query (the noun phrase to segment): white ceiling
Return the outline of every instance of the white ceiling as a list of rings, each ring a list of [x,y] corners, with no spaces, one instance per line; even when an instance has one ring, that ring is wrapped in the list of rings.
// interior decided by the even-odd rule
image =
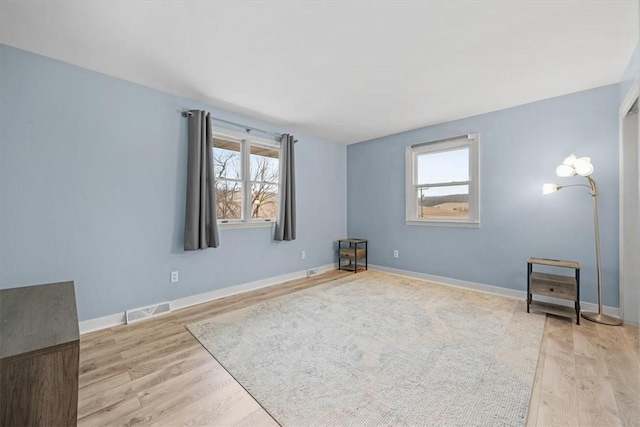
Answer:
[[[286,130],[299,130],[344,143],[352,143],[415,128],[618,82],[638,39],[638,1],[387,1],[379,2],[345,1],[196,2],[122,1],[0,1],[0,42],[96,71],[276,123]]]

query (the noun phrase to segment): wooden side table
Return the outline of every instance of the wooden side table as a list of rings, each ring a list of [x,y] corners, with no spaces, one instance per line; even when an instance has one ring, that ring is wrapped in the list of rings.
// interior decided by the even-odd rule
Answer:
[[[352,271],[356,274],[358,270],[368,270],[368,258],[367,249],[368,243],[367,239],[349,238],[338,240],[338,269]],[[358,259],[364,259],[365,263],[364,267],[358,264]],[[342,264],[342,259],[350,261],[348,264]]]
[[[572,313],[568,313],[565,308],[555,304],[550,304],[537,301],[533,301],[533,294],[548,296],[566,300],[570,300],[574,302],[575,313],[576,317],[576,324],[580,324],[580,266],[579,262],[544,258],[530,257],[528,261],[527,288],[527,311],[529,314],[531,306],[541,311],[557,315],[572,317]],[[533,264],[565,268],[574,270],[574,276],[569,276],[537,272],[533,272]]]

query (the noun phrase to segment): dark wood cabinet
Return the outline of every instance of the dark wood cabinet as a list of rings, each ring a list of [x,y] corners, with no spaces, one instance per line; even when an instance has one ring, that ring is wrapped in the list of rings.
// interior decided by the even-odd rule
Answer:
[[[79,332],[73,281],[0,290],[0,426],[73,426],[77,424],[78,373],[79,361]]]

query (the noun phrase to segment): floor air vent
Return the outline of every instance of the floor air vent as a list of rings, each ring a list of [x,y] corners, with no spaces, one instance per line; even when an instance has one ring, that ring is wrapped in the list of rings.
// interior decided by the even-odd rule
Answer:
[[[318,267],[316,268],[311,268],[307,270],[307,276],[309,277],[314,276],[320,273],[320,268]]]
[[[171,311],[169,302],[165,302],[158,304],[154,305],[126,311],[126,320],[127,324],[135,322],[146,319],[151,317],[160,315]]]

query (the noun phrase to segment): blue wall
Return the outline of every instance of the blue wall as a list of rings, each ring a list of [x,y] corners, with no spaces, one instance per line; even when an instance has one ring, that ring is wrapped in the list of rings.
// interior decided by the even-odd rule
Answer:
[[[596,302],[595,266],[590,199],[581,189],[569,189],[544,197],[540,193],[542,182],[580,182],[580,178],[556,178],[554,168],[569,153],[592,156],[596,169],[594,175],[601,189],[601,232],[603,252],[604,304],[618,307],[618,110],[620,87],[614,85],[429,127],[345,147],[297,132],[298,240],[291,242],[273,243],[271,229],[221,230],[221,248],[191,253],[182,252],[186,150],[186,121],[178,113],[187,108],[204,108],[223,118],[278,132],[291,130],[258,121],[2,45],[0,49],[0,288],[74,279],[81,321],[161,301],[169,300],[334,262],[334,241],[348,233],[353,236],[369,238],[370,262],[374,264],[517,289],[525,289],[525,258],[535,255],[579,260],[583,265],[583,295],[585,300]],[[481,183],[481,229],[465,229],[410,226],[404,224],[404,149],[409,144],[469,132],[480,133]],[[180,270],[180,283],[169,284],[169,271]],[[393,259],[392,250],[400,250],[400,258]]]
[[[298,229],[296,242],[273,242],[271,228],[232,230],[221,230],[220,248],[184,253],[182,247],[185,197],[186,121],[178,112],[193,108],[207,109],[217,117],[277,132],[291,130],[278,127],[26,52],[0,44],[0,288],[67,280],[75,280],[80,320],[90,319],[145,305],[231,286],[334,262],[334,242],[346,234],[346,146],[296,132]],[[180,283],[169,284],[169,271],[180,270]],[[306,260],[301,260],[301,251],[306,250]]]
[[[582,300],[597,302],[594,240],[591,201],[586,189],[571,188],[546,196],[541,195],[542,184],[548,182],[568,184],[584,182],[584,178],[557,178],[554,169],[569,153],[591,157],[595,167],[594,177],[600,188],[600,218],[602,253],[604,304],[618,307],[618,119],[619,88],[617,84],[595,89],[350,145],[347,150],[348,202],[348,232],[350,236],[369,238],[370,262],[378,265],[520,290],[526,289],[526,258],[536,256],[576,260],[582,263]],[[405,225],[405,148],[411,144],[478,131],[480,140],[481,229]],[[393,249],[399,250],[399,258],[393,259]]]

